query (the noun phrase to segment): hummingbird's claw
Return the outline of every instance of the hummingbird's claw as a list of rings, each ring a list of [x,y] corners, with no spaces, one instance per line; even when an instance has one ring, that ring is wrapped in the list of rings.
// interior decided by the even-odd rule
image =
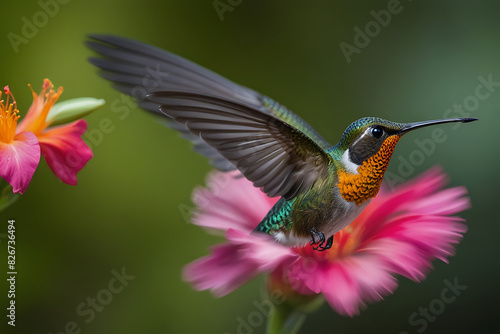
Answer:
[[[312,241],[310,245],[315,245],[317,246],[312,249],[319,251],[323,251],[331,248],[333,243],[333,235],[331,236],[326,240],[326,239],[323,233],[319,231],[314,227],[310,230]]]
[[[325,242],[325,237],[323,233],[319,231],[314,227],[310,230],[310,231],[312,239],[311,245],[321,244]],[[320,239],[317,242],[316,238]]]
[[[314,247],[312,248],[318,251],[323,251],[327,250],[331,248],[333,244],[333,235],[327,239],[326,244],[324,243],[326,242],[321,243],[321,244],[314,248]]]

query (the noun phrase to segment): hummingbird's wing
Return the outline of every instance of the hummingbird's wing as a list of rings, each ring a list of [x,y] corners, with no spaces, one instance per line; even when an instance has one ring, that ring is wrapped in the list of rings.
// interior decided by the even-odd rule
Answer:
[[[125,94],[135,97],[139,106],[154,113],[159,114],[159,107],[156,103],[146,99],[146,94],[155,91],[166,91],[171,90],[197,92],[228,99],[253,107],[279,118],[298,129],[312,139],[320,147],[325,149],[331,146],[328,142],[319,135],[309,124],[289,110],[270,99],[248,88],[239,85],[219,75],[181,57],[155,47],[136,41],[120,37],[107,35],[91,35],[92,41],[86,41],[87,45],[104,58],[90,57],[90,62],[101,69],[100,75],[113,82],[114,87]],[[183,136],[194,144],[195,151],[209,158],[212,165],[220,170],[227,171],[235,169],[234,165],[221,156],[216,150],[191,133],[183,125],[173,122],[166,122],[168,126],[181,132]]]
[[[332,162],[330,156],[315,142],[301,131],[280,119],[270,114],[251,106],[227,99],[206,94],[181,91],[165,91],[152,93],[148,96],[151,101],[160,105],[160,110],[167,115],[186,127],[190,133],[199,137],[235,166],[249,180],[253,182],[254,186],[259,187],[270,197],[282,196],[286,199],[291,199],[310,188],[319,179],[326,178],[328,174],[328,165]]]

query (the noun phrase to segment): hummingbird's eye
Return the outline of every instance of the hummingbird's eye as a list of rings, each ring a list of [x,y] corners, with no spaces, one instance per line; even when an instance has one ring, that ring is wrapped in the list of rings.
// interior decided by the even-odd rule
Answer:
[[[384,132],[379,126],[375,126],[371,128],[371,133],[376,139],[380,139],[382,136]]]

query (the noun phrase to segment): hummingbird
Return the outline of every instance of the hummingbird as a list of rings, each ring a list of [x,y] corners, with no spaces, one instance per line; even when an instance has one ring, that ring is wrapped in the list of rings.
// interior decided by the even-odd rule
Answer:
[[[360,214],[377,194],[396,145],[403,135],[416,129],[438,124],[475,121],[477,118],[454,118],[408,123],[394,122],[375,117],[360,118],[349,125],[336,145],[331,145],[303,119],[279,103],[253,90],[237,84],[209,70],[170,52],[133,40],[110,35],[90,35],[86,45],[98,53],[100,57],[90,57],[89,61],[100,69],[99,74],[113,83],[113,87],[125,94],[134,97],[140,107],[164,118],[167,126],[176,130],[186,139],[192,142],[195,151],[207,157],[215,168],[226,172],[236,170],[270,197],[280,197],[255,229],[255,233],[266,233],[279,243],[291,247],[303,246],[309,243],[319,252],[331,248],[334,234],[346,227]]]

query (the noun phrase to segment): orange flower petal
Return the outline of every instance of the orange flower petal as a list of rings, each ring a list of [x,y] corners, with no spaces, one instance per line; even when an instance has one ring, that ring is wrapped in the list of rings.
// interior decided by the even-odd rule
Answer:
[[[63,91],[62,87],[58,88],[57,93],[53,88],[52,84],[49,79],[45,79],[40,94],[36,94],[32,88],[33,102],[25,116],[18,126],[18,132],[25,131],[33,132],[35,135],[40,136],[45,129],[50,125],[47,121],[47,116],[51,108],[57,101]]]

